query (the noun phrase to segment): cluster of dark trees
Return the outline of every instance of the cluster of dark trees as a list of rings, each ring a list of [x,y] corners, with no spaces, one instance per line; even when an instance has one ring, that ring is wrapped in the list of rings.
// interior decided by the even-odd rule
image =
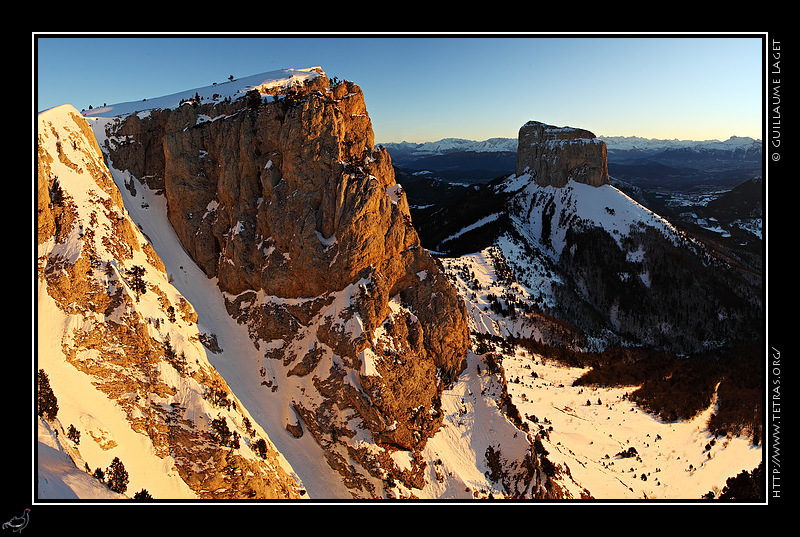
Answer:
[[[713,259],[699,251],[693,251],[688,244],[674,245],[650,227],[636,230],[623,240],[621,248],[607,231],[596,227],[583,230],[572,228],[566,234],[566,244],[559,263],[567,283],[558,290],[559,316],[591,333],[612,330],[623,340],[632,341],[682,354],[694,352],[711,344],[751,343],[761,337],[764,325],[762,290],[759,279]],[[639,259],[631,260],[627,254],[641,249],[645,254]],[[577,293],[576,289],[587,289],[586,293]]]
[[[202,97],[196,92],[195,96],[194,96],[190,98],[184,98],[179,101],[180,106],[181,105],[185,103],[189,103],[196,107],[197,106],[201,103],[202,99]]]
[[[763,471],[763,463],[761,463],[751,472],[743,471],[735,477],[731,477],[726,480],[726,484],[716,499],[725,500],[763,501],[765,497],[764,492],[765,477]],[[715,499],[715,495],[713,491],[709,491],[702,499]]]
[[[760,463],[758,467],[751,472],[744,471],[734,477],[728,478],[725,486],[718,499],[741,500],[762,500],[765,498],[764,489],[765,478],[763,470],[763,463]]]
[[[183,351],[177,352],[171,344],[171,341],[168,333],[164,339],[163,343],[164,357],[179,373],[183,374],[186,370],[187,360]]]
[[[230,447],[237,450],[240,447],[239,434],[236,430],[232,432],[228,426],[227,421],[223,416],[220,416],[212,420],[211,427],[214,434],[217,440],[221,445]]]

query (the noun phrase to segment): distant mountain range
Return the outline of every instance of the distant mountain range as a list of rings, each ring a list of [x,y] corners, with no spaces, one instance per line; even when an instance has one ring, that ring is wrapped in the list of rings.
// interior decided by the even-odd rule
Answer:
[[[760,177],[763,163],[762,141],[747,137],[733,136],[726,141],[710,140],[705,141],[653,139],[638,137],[600,137],[607,145],[609,174],[616,179],[644,188],[663,188],[683,190],[698,185],[730,188],[754,177]],[[513,172],[516,162],[517,140],[510,138],[491,138],[480,142],[457,138],[447,138],[438,141],[421,143],[400,142],[383,143],[390,154],[394,165],[412,174],[425,171],[442,180],[472,184],[483,183]]]
[[[606,144],[609,152],[618,152],[629,151],[644,152],[663,151],[672,149],[719,150],[731,151],[748,150],[756,146],[761,148],[761,141],[748,137],[731,136],[727,141],[711,140],[700,141],[690,140],[666,139],[654,139],[635,136],[599,136]],[[517,138],[505,138],[497,137],[479,141],[457,138],[445,138],[437,141],[418,143],[404,141],[400,142],[385,142],[381,144],[400,159],[406,158],[441,155],[458,152],[516,152],[518,142]]]

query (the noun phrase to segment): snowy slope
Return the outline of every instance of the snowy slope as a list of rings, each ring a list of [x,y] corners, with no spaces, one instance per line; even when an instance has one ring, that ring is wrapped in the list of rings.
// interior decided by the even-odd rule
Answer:
[[[159,292],[147,292],[106,314],[67,313],[50,297],[45,279],[38,280],[37,325],[37,367],[46,371],[59,406],[58,419],[65,428],[73,424],[81,434],[81,442],[69,451],[79,472],[84,470],[80,463],[88,464],[90,470],[107,468],[114,456],[121,460],[129,474],[128,497],[145,488],[155,498],[189,499],[197,496],[179,476],[172,456],[160,454],[150,437],[133,430],[129,411],[102,391],[102,382],[96,385],[97,377],[84,373],[78,367],[104,375],[116,366],[103,365],[96,350],[84,347],[76,340],[81,331],[86,333],[109,321],[124,324],[127,316],[161,320],[163,316],[162,299],[178,305],[185,298],[205,308],[197,325],[179,314],[173,322],[148,323],[149,336],[157,341],[169,340],[176,352],[185,354],[187,374],[181,374],[164,360],[157,362],[149,373],[167,388],[167,398],[150,396],[152,405],[168,405],[171,400],[189,411],[186,417],[199,428],[207,427],[213,418],[224,416],[238,431],[244,417],[255,423],[254,431],[269,442],[269,437],[245,408],[224,409],[211,404],[206,398],[207,387],[196,380],[211,373],[210,353],[200,342],[200,335],[213,333],[218,327],[223,338],[222,344],[235,351],[240,332],[231,333],[224,321],[230,319],[213,308],[209,315],[205,302],[194,295],[184,296],[170,280],[185,282],[200,274],[191,272],[192,263],[183,264],[183,251],[169,228],[158,227],[165,223],[163,199],[150,199],[150,211],[142,206],[142,199],[126,200],[126,208],[136,210],[140,219],[144,213],[142,230],[132,225],[137,244],[146,244],[150,238],[167,244],[165,260],[171,261],[165,272],[144,249],[131,249],[132,259],[114,255],[119,244],[110,232],[118,222],[134,215],[116,209],[115,195],[129,192],[121,185],[127,175],[113,171],[114,183],[99,185],[97,177],[110,178],[100,153],[73,118],[80,115],[72,106],[64,105],[39,114],[41,150],[51,155],[62,154],[61,158],[53,158],[48,172],[58,177],[59,183],[76,208],[71,235],[61,242],[50,240],[38,246],[39,264],[61,259],[74,260],[87,255],[107,263],[105,271],[97,267],[87,276],[87,280],[117,282],[116,276],[132,266],[141,266],[149,288]],[[43,454],[41,470],[48,483],[55,483],[56,467],[64,469],[65,465],[48,466],[58,450],[40,426],[39,452]],[[64,476],[64,486],[44,486],[39,491],[40,495],[63,498],[62,494],[88,494],[93,498],[97,489],[78,484]],[[200,293],[198,297],[208,300],[202,293],[206,279],[203,275],[186,288]],[[243,436],[241,457],[256,458]],[[115,381],[124,382],[124,374],[130,374],[134,380],[138,374],[134,366],[129,371],[121,370]],[[285,473],[294,474],[291,465],[284,459],[278,459]],[[64,348],[71,348],[75,353],[68,362]],[[154,214],[161,214],[161,222],[148,220]],[[113,356],[115,349],[105,349]],[[99,173],[87,173],[92,168]]]
[[[312,79],[320,75],[316,67],[301,69],[286,69],[253,75],[203,87],[183,91],[173,94],[160,97],[110,105],[91,109],[83,112],[85,117],[104,118],[125,116],[133,113],[156,109],[172,109],[178,107],[182,102],[194,98],[197,94],[204,102],[215,101],[221,101],[227,98],[234,100],[245,95],[249,91],[253,89],[259,90],[263,93],[267,89],[277,87],[285,87]]]
[[[638,203],[611,184],[607,184],[596,187],[573,181],[562,187],[538,186],[529,174],[512,175],[495,188],[514,193],[511,215],[516,228],[540,244],[551,244],[547,250],[554,258],[558,257],[566,243],[565,238],[567,230],[573,227],[600,227],[612,235],[618,244],[638,226],[649,226],[658,230],[675,244],[685,242],[684,235],[665,219]],[[552,213],[549,237],[543,237],[542,209],[549,204],[548,212]]]
[[[722,490],[727,479],[745,470],[752,471],[762,461],[762,447],[752,445],[747,437],[714,438],[706,429],[706,422],[714,410],[714,404],[686,422],[666,422],[642,410],[625,397],[638,386],[614,388],[582,387],[571,384],[590,369],[564,366],[518,346],[511,352],[501,350],[509,394],[534,434],[538,432],[552,462],[569,468],[575,494],[582,486],[598,499],[646,499],[696,500],[708,492]],[[534,300],[529,290],[517,282],[510,286],[497,276],[492,259],[499,254],[496,246],[480,252],[441,260],[466,299],[471,330],[491,336],[519,336],[539,339],[538,327],[520,315],[513,318],[490,310],[487,294],[509,293],[517,300]],[[471,406],[476,391],[473,355],[465,372],[444,402],[456,402],[451,399],[457,393],[466,404],[461,420],[451,421],[456,430],[445,429],[444,436],[471,429],[463,424],[474,419],[479,411]],[[629,458],[619,454],[633,447],[638,456]],[[542,290],[549,281],[547,277],[541,276]]]
[[[50,434],[43,434],[43,425],[39,425],[38,454],[45,459],[39,459],[39,485],[56,481],[56,474],[65,471],[70,475],[84,470],[80,462],[86,463],[93,472],[96,468],[106,469],[115,456],[123,462],[131,478],[128,487],[129,497],[144,488],[155,498],[189,499],[197,497],[174,472],[171,456],[164,459],[157,457],[150,439],[132,430],[122,409],[95,388],[90,378],[65,361],[62,356],[60,334],[68,334],[76,321],[64,315],[47,296],[46,291],[40,289],[38,305],[38,367],[44,369],[48,375],[59,406],[58,417],[61,424],[75,425],[81,433],[81,444],[75,447],[72,467],[62,461],[58,467],[51,466],[56,448],[48,441]],[[77,480],[62,474],[65,486],[82,499],[110,498],[107,487],[90,487],[85,484],[86,479]],[[38,492],[40,498],[57,499],[68,498],[65,489],[43,486]],[[65,431],[61,430],[58,436],[64,443]],[[41,476],[43,470],[52,476]]]
[[[504,458],[510,461],[522,461],[532,448],[525,434],[512,424],[499,408],[497,402],[501,395],[501,387],[496,377],[488,372],[483,357],[468,350],[466,367],[453,387],[442,394],[442,409],[446,413],[444,426],[428,443],[425,449],[430,475],[422,497],[440,499],[479,499],[504,497],[504,488],[486,478],[490,469],[484,454],[491,448],[499,450]],[[567,497],[580,498],[583,486],[568,477],[558,482],[566,492]]]
[[[78,468],[82,460],[66,439],[63,444],[60,439],[65,439],[63,431],[57,435],[51,426],[43,419],[37,418],[37,456],[38,460],[37,475],[37,487],[40,498],[59,499],[63,500],[92,498],[113,500],[124,499],[123,495],[112,491],[93,477]]]
[[[114,456],[118,456],[124,463],[130,475],[129,491],[135,492],[146,486],[151,493],[167,495],[178,498],[195,497],[171,469],[171,458],[158,459],[148,438],[132,431],[123,411],[96,388],[89,377],[65,361],[61,344],[70,341],[73,331],[90,322],[79,315],[69,315],[60,309],[49,295],[43,280],[38,281],[37,324],[37,366],[48,374],[59,405],[58,419],[64,424],[78,426],[84,439],[79,448],[80,460],[87,462],[91,469],[106,468]],[[65,191],[74,198],[78,209],[77,220],[82,223],[74,227],[72,236],[62,243],[56,245],[51,241],[38,246],[38,258],[63,257],[74,261],[81,254],[83,246],[78,234],[97,214],[93,199],[98,190],[90,175],[70,168],[69,163],[88,164],[92,159],[92,153],[79,143],[84,140],[76,139],[74,144],[60,144],[67,158],[53,165],[53,169]],[[78,114],[72,106],[64,105],[39,114],[40,134],[50,131],[49,124],[62,136],[74,127],[69,115]],[[43,148],[52,154],[56,153],[55,145],[59,142],[58,138],[45,136]],[[100,213],[99,227],[109,229],[107,218],[115,218],[114,214]],[[42,446],[48,444],[40,425],[39,445],[40,453],[51,453]],[[136,252],[133,262],[150,267],[143,252]],[[142,310],[156,309],[146,298],[139,305]],[[44,487],[40,494],[59,493],[63,490]],[[113,258],[112,254],[102,251],[102,246],[99,254],[107,259]],[[84,492],[90,493],[94,489],[83,487]],[[94,359],[90,354],[81,360]],[[92,437],[103,440],[91,442]]]

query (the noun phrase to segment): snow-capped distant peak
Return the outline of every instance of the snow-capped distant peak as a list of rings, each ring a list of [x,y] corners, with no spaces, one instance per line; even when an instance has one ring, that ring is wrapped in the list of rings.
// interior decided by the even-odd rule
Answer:
[[[597,137],[605,142],[609,151],[622,151],[643,150],[647,151],[675,149],[695,149],[700,150],[704,149],[733,150],[745,148],[761,144],[761,141],[748,137],[731,136],[728,140],[723,141],[715,140],[705,140],[701,141],[693,140],[665,139],[646,138],[635,136],[601,136]]]
[[[399,149],[422,155],[439,155],[448,153],[465,151],[476,152],[516,152],[517,148],[517,138],[496,138],[487,139],[482,141],[476,141],[460,138],[445,138],[437,141],[418,143],[406,142],[392,143],[392,142],[381,144],[390,149]]]

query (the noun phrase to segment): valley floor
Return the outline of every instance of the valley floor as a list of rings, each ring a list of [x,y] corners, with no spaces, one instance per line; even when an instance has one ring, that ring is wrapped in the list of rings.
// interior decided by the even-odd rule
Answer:
[[[689,421],[672,423],[665,422],[647,413],[626,399],[626,394],[635,388],[588,388],[571,384],[589,369],[566,367],[520,349],[505,358],[503,363],[508,383],[508,390],[521,415],[528,419],[532,433],[539,428],[548,430],[549,442],[545,443],[551,462],[568,466],[574,479],[588,489],[597,499],[652,499],[695,500],[712,490],[722,489],[727,479],[745,470],[752,471],[762,461],[762,447],[753,445],[745,437],[715,438],[705,430],[706,422],[713,412],[713,405]]]

